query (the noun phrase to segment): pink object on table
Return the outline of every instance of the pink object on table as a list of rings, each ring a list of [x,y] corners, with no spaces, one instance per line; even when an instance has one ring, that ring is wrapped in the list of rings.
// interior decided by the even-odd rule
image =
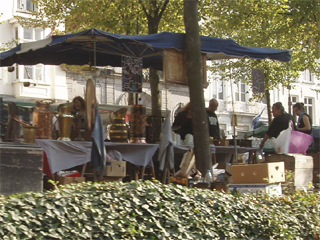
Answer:
[[[291,135],[291,139],[289,147],[289,153],[299,153],[306,154],[307,151],[309,147],[313,140],[312,136],[309,135],[302,132],[296,131],[292,131]]]

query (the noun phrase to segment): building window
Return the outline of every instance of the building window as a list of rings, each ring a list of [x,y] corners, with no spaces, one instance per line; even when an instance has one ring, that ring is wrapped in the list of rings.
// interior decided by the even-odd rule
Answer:
[[[32,28],[28,28],[24,27],[23,30],[23,39],[21,40],[28,41],[34,41],[43,39],[43,32],[45,32],[41,29],[37,28],[36,29]]]
[[[17,7],[19,11],[24,11],[29,12],[38,10],[37,9],[36,4],[31,1],[33,0],[17,0]]]
[[[19,28],[17,27],[15,27],[15,39],[18,40],[19,38]]]
[[[223,100],[224,98],[224,88],[223,81],[217,80],[212,82],[212,98],[220,99]]]
[[[32,35],[32,29],[30,28],[23,28],[23,39],[28,40],[33,40],[33,35],[32,37],[33,33]]]
[[[312,83],[314,82],[314,75],[310,70],[306,70],[303,72],[303,76],[302,80],[303,82]]]
[[[25,66],[24,69],[24,79],[28,79],[29,80],[33,79],[33,67],[31,66]]]
[[[291,115],[292,113],[292,106],[296,103],[298,102],[298,96],[290,96],[289,109],[288,113],[289,112]],[[295,116],[293,113],[296,123],[297,121],[297,117],[299,116]]]
[[[291,96],[291,100],[290,98],[291,101],[292,106],[293,105],[298,102],[298,97],[296,96]]]
[[[235,100],[237,101],[246,102],[246,84],[242,81],[244,80],[240,80],[236,85],[235,90]]]
[[[224,85],[223,81],[219,81],[218,90],[218,99],[219,99],[223,100],[224,98]]]
[[[310,116],[311,120],[313,120],[313,99],[311,98],[304,98],[304,109],[306,113]]]
[[[32,81],[38,83],[38,82],[42,82],[44,81],[43,77],[44,67],[42,64],[37,64],[39,65],[31,66],[24,66],[24,72],[23,76],[24,80]]]

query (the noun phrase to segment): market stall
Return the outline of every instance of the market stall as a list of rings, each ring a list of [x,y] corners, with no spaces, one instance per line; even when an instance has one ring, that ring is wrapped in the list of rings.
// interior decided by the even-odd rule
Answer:
[[[0,53],[1,66],[10,66],[15,63],[26,65],[32,65],[40,63],[54,65],[59,65],[63,63],[77,65],[89,64],[91,66],[105,66],[107,65],[123,67],[123,78],[125,81],[123,87],[126,91],[135,93],[140,91],[142,87],[141,76],[133,73],[132,69],[125,68],[131,65],[127,63],[135,63],[135,73],[137,69],[152,67],[158,70],[165,70],[164,66],[168,66],[169,54],[168,49],[174,49],[181,53],[185,48],[185,39],[186,35],[181,33],[171,33],[165,32],[157,34],[145,35],[124,35],[114,34],[95,29],[89,29],[78,33],[56,36],[38,41],[29,43],[23,43],[8,51]],[[289,61],[291,57],[291,51],[285,50],[241,46],[229,39],[221,39],[205,36],[201,36],[201,50],[204,55],[204,61],[215,59],[248,57],[258,59],[270,58],[282,61]],[[140,107],[132,107],[137,111],[131,120],[132,124],[131,128],[137,131],[130,133],[135,135],[130,144],[123,145],[121,149],[124,153],[131,147],[139,148],[145,144],[144,134],[145,118],[145,110]],[[97,114],[97,105],[95,101],[95,80],[88,81],[86,92],[86,102],[87,106],[86,113],[88,130],[94,132],[97,125],[95,122]],[[95,148],[103,168],[105,159],[104,151],[109,147],[116,145],[105,146],[102,136],[93,137],[94,148]],[[77,146],[83,154],[81,161],[82,164],[88,161],[88,149],[90,146],[85,143],[83,145]],[[142,166],[146,166],[150,161],[151,152],[156,151],[156,146],[147,144],[152,149],[149,156],[143,161]],[[55,154],[51,154],[48,149],[48,157],[49,161],[53,161]],[[73,146],[72,144],[60,144],[59,147]],[[149,152],[144,148],[141,148],[141,153]],[[135,144],[140,141],[140,147],[135,147]],[[51,163],[55,170],[61,168],[56,168],[55,163]],[[60,158],[68,160],[63,154]],[[44,141],[46,140],[37,140],[38,144]],[[127,158],[136,163],[135,159]],[[138,83],[133,80],[138,78]],[[71,150],[75,154],[75,150]],[[118,144],[117,147],[122,146]]]

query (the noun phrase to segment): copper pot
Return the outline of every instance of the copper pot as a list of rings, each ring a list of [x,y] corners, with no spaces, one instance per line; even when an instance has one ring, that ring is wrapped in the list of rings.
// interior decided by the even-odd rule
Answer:
[[[50,109],[50,104],[51,106],[52,101],[47,101],[43,100],[41,101],[37,101],[36,104],[36,108],[33,113],[33,125],[37,127],[36,132],[36,138],[41,139],[52,139],[52,123],[53,113]]]

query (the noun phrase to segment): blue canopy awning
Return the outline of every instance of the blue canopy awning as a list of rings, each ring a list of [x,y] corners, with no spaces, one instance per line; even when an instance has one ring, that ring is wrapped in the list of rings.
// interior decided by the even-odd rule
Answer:
[[[162,70],[163,58],[163,53],[165,49],[176,49],[181,51],[185,51],[185,34],[181,33],[162,32],[162,33],[146,35],[123,35],[110,33],[96,29],[89,29],[77,33],[62,35],[56,35],[46,39],[28,43],[21,43],[16,47],[8,51],[0,53],[0,66],[10,66],[15,63],[23,65],[34,65],[40,63],[50,65],[59,65],[64,63],[71,65],[80,65],[89,64],[97,66],[105,66],[109,65],[114,67],[121,66],[121,56],[143,57],[143,68],[153,67],[158,70]],[[268,58],[285,62],[290,61],[291,57],[291,51],[278,49],[241,46],[231,39],[223,39],[205,36],[201,36],[201,51],[206,54],[207,60],[219,59],[238,58],[247,57],[257,59],[264,59]]]

